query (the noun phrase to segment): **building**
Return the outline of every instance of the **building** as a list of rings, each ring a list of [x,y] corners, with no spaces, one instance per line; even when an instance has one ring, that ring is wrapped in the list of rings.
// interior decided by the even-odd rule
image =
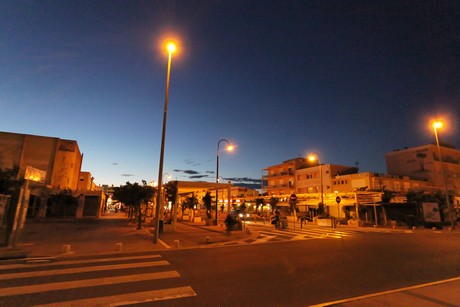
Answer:
[[[295,192],[295,188],[294,184],[295,180],[294,172],[299,169],[304,168],[308,166],[308,160],[304,158],[295,158],[289,160],[283,161],[283,163],[271,166],[263,170],[262,181],[267,183],[267,185],[262,187],[262,193],[269,196],[276,195],[289,195]]]
[[[294,178],[295,194],[318,193],[328,193],[333,193],[336,189],[334,184],[341,181],[336,177],[358,171],[356,167],[329,164],[325,164],[320,166],[307,167],[296,170]],[[342,184],[345,180],[347,179],[342,179]]]
[[[417,178],[411,178],[408,176],[404,176],[374,173],[370,172],[363,172],[361,173],[343,175],[339,175],[332,178],[332,185],[334,192],[374,191],[391,191],[400,194],[405,194],[410,191],[427,190],[432,190],[433,188],[428,180]]]
[[[12,169],[16,166],[19,166],[19,176],[23,178],[27,165],[46,172],[44,185],[57,189],[65,189],[76,190],[78,185],[83,156],[80,152],[77,142],[74,140],[66,140],[53,137],[48,137],[16,133],[0,132],[0,169]]]
[[[97,191],[96,186],[90,173],[81,171],[83,155],[80,151],[77,141],[43,136],[5,132],[0,132],[0,169],[12,169],[19,166],[18,178],[24,178],[27,169],[34,169],[44,174],[44,179],[39,183],[31,182],[29,186],[30,196],[27,208],[27,217],[46,217],[55,206],[50,201],[51,196],[65,191],[75,197],[78,202],[73,214],[77,217],[99,217],[106,197],[102,191]]]
[[[388,173],[401,176],[408,176],[414,178],[418,178],[426,180],[437,190],[444,190],[444,185],[442,176],[441,167],[444,172],[448,189],[453,195],[458,195],[460,191],[460,150],[445,145],[440,147],[442,163],[439,154],[437,146],[433,144],[429,144],[421,146],[396,150],[385,155],[386,164]]]

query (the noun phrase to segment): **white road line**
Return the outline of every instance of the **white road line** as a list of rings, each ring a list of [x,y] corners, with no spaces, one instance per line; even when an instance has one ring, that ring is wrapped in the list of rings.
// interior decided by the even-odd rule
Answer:
[[[309,307],[321,307],[332,306],[365,299],[379,296],[388,295],[421,288],[438,285],[451,282],[459,281],[460,277],[456,277],[454,278],[438,281],[422,284],[411,286],[385,291],[374,293],[364,295],[351,298],[322,303],[314,305],[310,305]]]
[[[0,270],[12,269],[21,268],[44,267],[49,266],[57,266],[73,264],[97,263],[111,262],[129,260],[137,260],[155,258],[159,258],[162,256],[158,254],[152,254],[154,255],[140,256],[124,257],[108,258],[96,259],[74,260],[70,260],[54,262],[38,263],[26,263],[18,264],[4,265],[0,265]]]
[[[100,271],[109,271],[121,269],[135,268],[160,266],[169,265],[169,261],[165,261],[160,261],[151,262],[133,263],[123,264],[107,265],[97,266],[83,267],[62,269],[50,270],[46,270],[26,272],[13,273],[5,274],[0,275],[0,280],[4,280],[20,278],[35,277],[54,275],[63,275],[75,273],[91,272]]]
[[[161,272],[114,277],[109,277],[90,279],[75,281],[60,282],[25,286],[12,287],[0,289],[0,297],[18,295],[60,290],[80,288],[96,286],[111,285],[117,284],[150,280],[162,279],[180,277],[180,274],[176,271],[164,271],[166,272]]]
[[[305,235],[298,235],[294,237],[290,240],[305,240]]]
[[[276,236],[272,236],[268,235],[266,236],[262,237],[264,238],[256,239],[257,240],[251,243],[252,244],[259,243],[263,243],[268,241],[272,239],[278,237]]]
[[[86,299],[53,303],[41,305],[37,305],[34,307],[70,307],[103,306],[121,306],[131,304],[137,304],[155,301],[183,298],[186,297],[196,296],[196,294],[190,286],[184,286],[186,287],[181,287],[158,290],[147,291],[127,294]]]

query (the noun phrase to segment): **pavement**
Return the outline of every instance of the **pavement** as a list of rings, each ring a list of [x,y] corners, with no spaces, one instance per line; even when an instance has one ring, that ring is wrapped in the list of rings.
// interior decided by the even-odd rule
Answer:
[[[28,258],[71,257],[116,253],[133,253],[165,250],[175,248],[203,248],[246,239],[258,234],[243,230],[227,232],[224,225],[214,226],[205,226],[204,223],[177,222],[174,230],[171,225],[165,225],[157,243],[153,244],[153,237],[154,227],[150,224],[143,224],[141,229],[137,229],[137,224],[128,220],[126,214],[122,212],[107,212],[99,219],[77,219],[37,220],[27,221],[18,243],[15,249],[4,247],[0,248],[0,260]]]
[[[17,262],[39,261],[43,259],[52,258],[60,259],[64,258],[114,254],[125,254],[168,250],[172,249],[205,248],[232,244],[241,241],[257,237],[259,233],[250,230],[252,223],[247,223],[244,230],[227,232],[223,225],[215,226],[206,226],[202,223],[182,222],[176,222],[175,229],[171,229],[172,225],[164,225],[164,230],[157,243],[153,245],[153,226],[145,223],[141,229],[137,229],[137,224],[129,221],[123,212],[108,212],[99,219],[37,220],[26,222],[24,230],[15,249],[0,246],[0,265]],[[460,276],[446,280],[360,296],[341,300],[322,303],[314,306],[345,306],[349,307],[368,306],[460,306]],[[407,231],[407,229],[396,229],[388,228],[388,231]],[[365,231],[375,231],[372,227]],[[420,231],[435,231],[426,229]],[[264,223],[269,228],[269,223]],[[347,228],[341,225],[341,229]],[[458,228],[454,232],[460,232]]]

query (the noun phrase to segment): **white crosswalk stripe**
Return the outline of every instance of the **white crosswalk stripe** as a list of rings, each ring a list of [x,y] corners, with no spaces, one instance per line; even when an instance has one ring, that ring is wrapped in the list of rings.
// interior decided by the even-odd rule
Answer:
[[[246,244],[252,244],[281,241],[303,240],[320,239],[324,239],[328,238],[337,239],[348,237],[360,232],[352,230],[339,230],[330,228],[308,227],[293,229],[291,228],[282,230],[278,230],[271,228],[265,227],[259,231],[259,236],[253,240],[247,241]]]
[[[31,263],[4,265],[0,265],[0,305],[10,306],[17,305],[72,306],[117,306],[170,299],[178,299],[197,295],[189,285],[185,285],[181,282],[179,271],[168,269],[170,263],[164,260],[157,254],[151,255],[97,258],[68,260],[44,263]],[[150,290],[145,288],[127,293],[118,293],[117,289],[126,287],[127,292],[137,287],[131,287],[137,282],[142,282],[149,285]],[[98,296],[84,297],[93,286],[97,290]],[[165,288],[160,280],[171,280]],[[169,287],[174,283],[176,287]]]

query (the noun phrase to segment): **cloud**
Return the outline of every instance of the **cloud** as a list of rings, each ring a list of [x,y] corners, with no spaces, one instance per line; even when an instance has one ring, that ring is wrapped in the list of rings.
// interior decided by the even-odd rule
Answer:
[[[121,176],[126,177],[131,177],[136,175],[133,174],[121,174]]]
[[[205,175],[192,175],[194,176],[189,176],[190,179],[199,179],[204,178],[209,176]]]
[[[183,173],[190,175],[196,175],[200,173],[198,171],[190,170],[184,170]]]
[[[197,162],[193,161],[195,160],[190,159],[186,159],[185,161],[184,159],[184,163],[188,165],[195,166],[201,166],[201,163]]]
[[[257,184],[261,185],[261,179],[257,178],[258,179],[245,177],[240,178],[236,177],[231,177],[229,178],[224,178],[224,180],[231,181],[235,183],[244,183]]]
[[[112,165],[117,166],[115,165],[119,165],[120,164],[116,162],[112,162]]]

